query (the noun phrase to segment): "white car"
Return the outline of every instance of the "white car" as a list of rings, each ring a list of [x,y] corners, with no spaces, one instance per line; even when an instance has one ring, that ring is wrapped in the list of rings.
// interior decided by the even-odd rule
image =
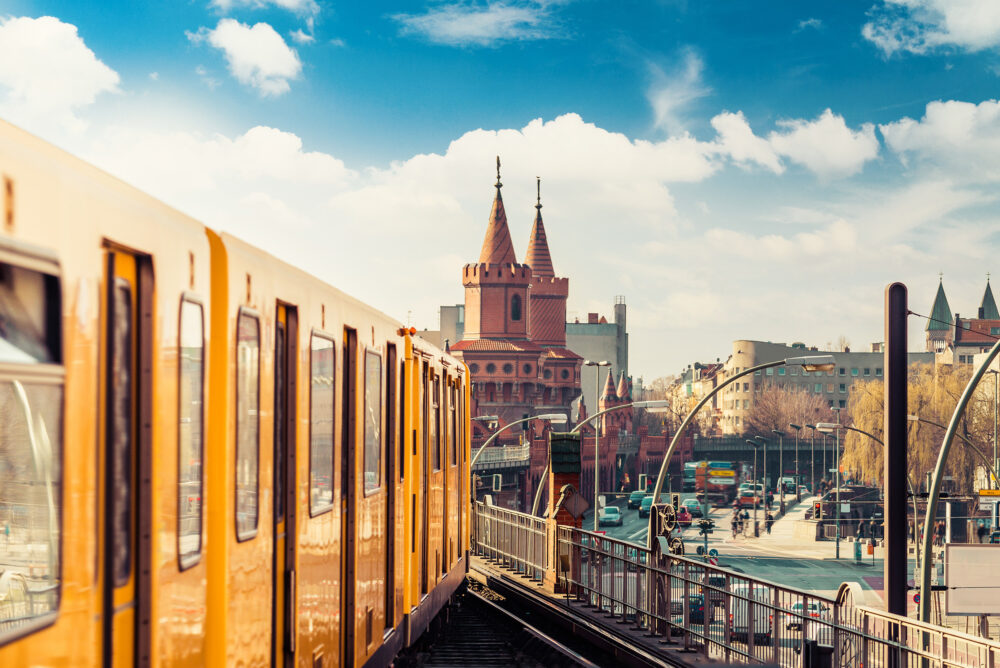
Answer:
[[[792,605],[789,612],[784,615],[787,629],[800,629],[804,618],[807,621],[811,619],[825,619],[829,609],[820,602],[816,601],[810,601],[807,607],[800,601]]]
[[[616,506],[607,506],[600,509],[599,514],[599,526],[622,526],[623,521],[620,509]]]

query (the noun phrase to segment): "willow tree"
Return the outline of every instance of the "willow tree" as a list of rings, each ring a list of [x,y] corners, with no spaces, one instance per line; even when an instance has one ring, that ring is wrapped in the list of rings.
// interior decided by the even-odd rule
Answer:
[[[959,398],[971,376],[972,370],[968,365],[912,365],[909,370],[908,387],[908,413],[947,426]],[[993,421],[992,386],[989,393],[977,392],[960,420],[958,434],[971,441],[972,447],[959,437],[955,440],[945,467],[945,474],[953,477],[959,489],[968,490],[972,488],[977,468],[984,463],[982,453],[992,452]],[[884,441],[884,384],[880,379],[852,384],[845,423],[867,432]],[[882,445],[862,434],[848,431],[841,436],[844,447],[841,461],[846,475],[865,482],[882,482],[884,461]],[[934,469],[944,432],[940,427],[922,422],[908,421],[907,457],[908,473],[915,486],[919,487],[926,473]]]

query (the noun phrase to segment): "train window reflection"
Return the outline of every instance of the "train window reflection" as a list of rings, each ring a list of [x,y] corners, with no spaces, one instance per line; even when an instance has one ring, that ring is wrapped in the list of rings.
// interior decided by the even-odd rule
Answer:
[[[130,283],[122,279],[117,279],[112,295],[110,333],[109,409],[108,437],[108,455],[111,459],[110,484],[108,503],[110,507],[110,534],[111,572],[114,586],[119,587],[128,583],[132,570],[132,547],[133,405],[133,344],[132,295]]]
[[[437,471],[441,469],[441,444],[439,431],[440,427],[440,380],[436,378],[431,382],[431,393],[428,400],[431,407],[431,413],[428,425],[428,443],[427,447],[430,448],[430,452],[432,464],[431,465],[432,470]]]
[[[315,515],[332,507],[333,493],[332,485],[334,460],[334,406],[335,399],[334,386],[335,352],[333,340],[313,334],[311,341],[310,420],[310,514]]]
[[[260,326],[258,318],[242,311],[238,319],[237,331],[236,444],[236,530],[238,539],[243,540],[253,537],[256,533],[258,521],[259,401]]]
[[[365,365],[364,450],[364,490],[366,494],[381,487],[380,469],[381,455],[381,409],[382,361],[380,356],[376,353],[369,351],[366,355]]]
[[[202,507],[203,412],[204,342],[204,321],[202,305],[194,302],[182,301],[180,314],[179,366],[178,485],[178,554],[181,567],[186,568],[197,562],[201,551]]]

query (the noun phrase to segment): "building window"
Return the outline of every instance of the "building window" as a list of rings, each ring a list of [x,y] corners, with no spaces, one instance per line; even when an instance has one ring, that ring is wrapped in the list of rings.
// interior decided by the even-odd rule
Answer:
[[[828,377],[832,377],[834,375],[834,371],[831,369],[826,372],[826,374]]]
[[[839,400],[839,407],[841,408],[845,408],[846,406],[846,401],[844,400]]]
[[[809,376],[809,371],[805,369],[802,369],[802,375],[805,376]]]
[[[875,371],[875,376],[878,377],[882,377],[883,375],[883,369],[881,368],[876,368]]]
[[[496,365],[493,363],[488,363],[486,367],[486,372],[489,374],[494,374],[496,371]]]
[[[469,366],[471,373],[476,374],[479,372],[479,365],[476,363],[471,363]]]
[[[525,374],[531,374],[532,368],[530,364],[526,364],[523,366],[523,370]]]
[[[503,372],[506,374],[511,374],[513,371],[513,365],[510,363],[505,363],[503,366]]]
[[[871,369],[869,368],[864,368],[863,372],[863,376],[867,377],[871,375]]]
[[[834,391],[834,386],[831,382],[831,384],[827,384],[827,393],[833,393]]]
[[[846,390],[846,385],[845,383],[841,383],[839,386],[839,389],[840,393],[846,393],[847,389]]]
[[[779,367],[778,370],[778,376],[782,376],[786,375],[786,368],[784,367]]]
[[[845,376],[846,374],[846,368],[842,367],[840,367],[839,370],[839,375],[841,376]]]
[[[563,369],[562,371],[561,369],[561,378],[566,381],[569,377],[569,372],[567,369]]]
[[[768,368],[765,370],[767,376],[772,376],[774,371],[774,369],[772,368]]]
[[[821,393],[822,391],[822,385],[821,383],[818,383],[814,384],[814,392],[817,393]]]
[[[521,300],[520,296],[515,294],[511,300],[511,321],[517,321],[521,320]]]
[[[761,371],[760,370],[756,370],[758,371],[755,371],[755,375],[759,376],[761,375]],[[737,368],[735,371],[734,369],[733,375],[734,375],[739,372]]]
[[[746,382],[744,383],[743,384],[743,391],[745,392],[749,392],[749,384],[750,383]]]
[[[852,368],[851,371],[851,376],[853,377],[857,377],[859,374],[859,369],[857,368]]]
[[[545,369],[543,373],[544,378],[549,380],[552,376],[552,371],[549,369]]]
[[[799,375],[798,374],[798,367],[792,367],[790,370],[790,375],[795,376]]]
[[[832,408],[834,407],[834,400],[830,399],[828,402],[829,407]]]
[[[990,334],[995,336],[996,335],[1000,335],[1000,327],[991,327],[990,330]]]
[[[749,409],[749,400],[745,399],[743,401],[743,408],[744,410]]]

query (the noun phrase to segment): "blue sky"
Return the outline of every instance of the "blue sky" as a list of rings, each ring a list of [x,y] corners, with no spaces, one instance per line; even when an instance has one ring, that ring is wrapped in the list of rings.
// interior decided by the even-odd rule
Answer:
[[[992,0],[889,0],[749,3],[689,1],[514,0],[470,2],[340,3],[317,0],[188,0],[170,3],[9,1],[0,4],[0,116],[91,161],[212,226],[234,232],[418,327],[436,328],[436,305],[461,302],[460,265],[476,260],[492,197],[494,155],[504,159],[505,200],[516,250],[523,257],[534,209],[534,176],[541,175],[545,219],[556,272],[571,277],[570,313],[609,312],[614,295],[625,295],[630,307],[633,373],[649,379],[675,372],[690,362],[726,358],[736,337],[826,345],[845,335],[857,349],[881,338],[882,289],[893,279],[909,283],[913,311],[928,312],[940,271],[953,309],[970,314],[978,304],[988,271],[997,271],[1000,163],[1000,4]],[[913,320],[911,342],[919,348],[924,323]]]

